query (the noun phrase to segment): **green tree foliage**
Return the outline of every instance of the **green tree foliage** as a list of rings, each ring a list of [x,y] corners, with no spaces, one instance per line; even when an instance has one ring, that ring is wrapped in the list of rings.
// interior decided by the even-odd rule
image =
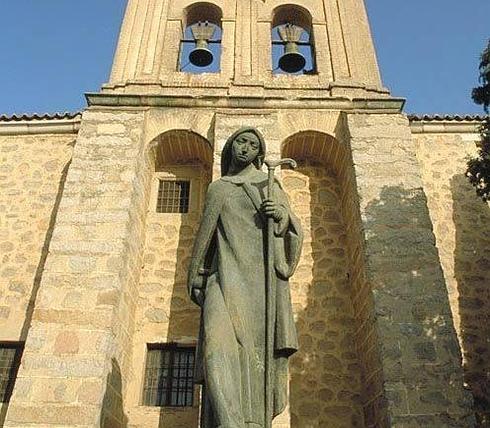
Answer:
[[[482,105],[487,116],[480,128],[481,136],[481,143],[477,157],[469,159],[467,166],[467,176],[471,184],[475,187],[477,194],[482,200],[486,202],[490,201],[490,116],[488,116],[490,105],[490,40],[488,45],[481,55],[481,61],[479,66],[480,74],[480,86],[473,89],[472,98],[476,104]]]

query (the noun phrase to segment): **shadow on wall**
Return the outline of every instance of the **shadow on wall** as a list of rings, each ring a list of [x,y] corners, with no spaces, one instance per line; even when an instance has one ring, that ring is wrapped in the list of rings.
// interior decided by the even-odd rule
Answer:
[[[406,189],[396,186],[386,186],[381,190],[380,197],[366,207],[366,232],[368,264],[374,289],[376,318],[382,346],[380,350],[384,371],[384,385],[391,412],[391,424],[426,426],[472,426],[469,398],[462,390],[463,378],[454,370],[462,358],[454,333],[448,297],[440,266],[425,195],[421,189]]]
[[[477,198],[473,189],[464,175],[460,174],[453,177],[451,181],[451,189],[453,197],[453,219],[456,230],[456,242],[454,266],[455,276],[458,285],[459,303],[459,308],[461,320],[461,338],[465,360],[464,364],[465,380],[472,392],[474,397],[477,419],[480,426],[490,426],[490,252],[490,207]]]
[[[42,279],[51,241],[56,220],[63,193],[68,172],[71,164],[71,160],[69,160],[61,172],[61,176],[57,191],[56,197],[53,208],[50,215],[50,220],[41,252],[41,256],[36,269],[32,291],[30,300],[26,310],[26,314],[21,332],[20,341],[25,342],[27,338],[28,332],[31,325],[34,309]]]
[[[124,412],[122,393],[122,381],[121,370],[117,360],[113,358],[112,361],[112,367],[111,371],[107,377],[105,393],[102,404],[101,428],[127,428],[128,424],[128,420]]]
[[[294,171],[283,171],[284,187],[288,191],[293,209],[300,218],[305,234],[303,253],[298,270],[290,282],[299,340],[299,350],[290,362],[290,408],[292,428],[319,427],[364,427],[361,397],[361,370],[354,340],[355,326],[348,275],[349,270],[345,229],[340,212],[339,190],[336,176],[323,166],[305,165]]]
[[[41,251],[41,253],[34,276],[33,284],[30,298],[26,310],[26,315],[25,315],[20,334],[19,341],[25,343],[31,325],[36,302],[43,275],[55,224],[64,189],[69,168],[71,164],[71,160],[69,160],[61,172],[61,177],[58,186],[56,196],[52,210],[51,210],[49,222]],[[10,396],[7,396],[7,403],[0,403],[0,428],[4,424],[7,413]],[[71,145],[72,146],[76,145],[74,141]],[[16,378],[16,373],[13,377]]]

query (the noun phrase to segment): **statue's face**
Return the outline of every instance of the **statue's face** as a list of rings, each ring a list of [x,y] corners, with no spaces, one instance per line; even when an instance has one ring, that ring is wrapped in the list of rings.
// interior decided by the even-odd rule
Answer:
[[[246,132],[238,135],[235,139],[232,144],[232,160],[235,165],[247,166],[253,162],[256,158],[259,153],[260,149],[260,143],[258,137],[253,133]]]

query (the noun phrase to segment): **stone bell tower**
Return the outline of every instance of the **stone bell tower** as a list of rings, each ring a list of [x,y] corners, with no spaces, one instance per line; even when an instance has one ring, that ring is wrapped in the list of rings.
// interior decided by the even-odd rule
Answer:
[[[460,355],[408,120],[402,112],[403,99],[393,97],[382,85],[363,0],[208,0],[129,0],[109,81],[99,92],[86,95],[89,107],[85,110],[66,180],[18,378],[6,418],[5,427],[199,427],[200,392],[185,375],[175,399],[160,387],[162,355],[189,359],[198,334],[199,312],[186,296],[186,270],[207,184],[219,176],[220,153],[227,138],[242,126],[256,126],[265,137],[270,157],[293,157],[301,165],[297,171],[282,171],[281,178],[305,230],[305,249],[292,283],[292,297],[301,348],[290,367],[290,406],[276,421],[276,427],[306,427],[471,426],[471,407],[463,387]],[[189,54],[198,47],[197,58],[191,61]]]
[[[268,0],[218,1],[211,3],[196,3],[192,1],[172,2],[144,0],[130,1],[121,33],[110,81],[103,89],[103,93],[168,95],[166,96],[183,96],[186,88],[192,88],[192,95],[212,96],[277,97],[284,90],[306,96],[320,90],[324,97],[353,96],[366,98],[387,96],[388,92],[382,86],[364,4],[359,0],[340,1],[328,0],[292,3]],[[279,78],[272,73],[272,37],[271,28],[286,22],[301,26],[311,37],[315,58],[314,70],[308,75]],[[181,49],[186,27],[207,19],[220,28],[221,40],[221,61],[219,72],[203,76],[191,76],[179,67]]]

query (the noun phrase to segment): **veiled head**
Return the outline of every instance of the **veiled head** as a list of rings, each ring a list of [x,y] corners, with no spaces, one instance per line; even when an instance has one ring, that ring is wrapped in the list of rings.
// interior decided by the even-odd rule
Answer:
[[[259,131],[251,127],[245,127],[235,132],[227,141],[223,149],[221,159],[221,172],[222,176],[227,176],[232,161],[235,160],[235,162],[248,164],[253,163],[257,169],[261,169],[266,151],[264,139]]]

